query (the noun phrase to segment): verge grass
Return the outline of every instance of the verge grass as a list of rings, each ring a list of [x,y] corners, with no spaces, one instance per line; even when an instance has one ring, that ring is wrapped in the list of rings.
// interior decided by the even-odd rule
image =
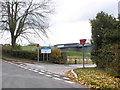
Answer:
[[[36,63],[38,61],[27,59],[22,58],[18,58],[8,55],[2,55],[2,59],[9,60],[21,61],[26,62]]]
[[[96,68],[77,68],[79,69],[74,69],[74,72],[77,74],[78,78],[75,78],[73,74],[69,71],[67,74],[67,78],[68,77],[72,78],[72,80],[81,84],[85,85],[90,88],[98,88],[104,90],[120,90],[120,79],[118,78],[116,78],[112,76],[104,71]]]
[[[23,62],[30,63],[38,63],[38,61],[36,60],[32,60],[23,58],[19,58],[13,57],[9,55],[2,55],[2,57],[0,58],[7,60],[11,60]],[[39,63],[51,63],[48,61],[39,61]]]
[[[82,56],[83,55],[82,52],[74,51],[66,51],[67,55],[70,56]],[[86,57],[90,57],[91,55],[88,53],[84,53],[85,58]]]

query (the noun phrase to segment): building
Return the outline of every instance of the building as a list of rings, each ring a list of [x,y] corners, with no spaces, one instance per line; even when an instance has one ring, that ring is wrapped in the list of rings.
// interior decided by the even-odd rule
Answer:
[[[54,45],[54,47],[58,48],[63,51],[77,51],[82,52],[82,45],[78,43],[69,43],[65,44],[60,44]],[[91,51],[91,44],[86,44],[85,43],[84,48],[85,53],[90,53]]]

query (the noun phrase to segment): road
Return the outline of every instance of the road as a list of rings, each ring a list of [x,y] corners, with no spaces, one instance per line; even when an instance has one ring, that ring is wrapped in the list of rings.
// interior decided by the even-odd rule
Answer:
[[[81,64],[56,64],[50,63],[52,64],[48,63],[36,63],[32,64],[28,63],[23,63],[27,66],[25,67],[32,68],[30,67],[43,70],[56,73],[62,75],[63,75],[67,72],[73,69],[79,68],[83,68],[83,65]],[[94,64],[85,64],[85,67],[96,67],[96,65]]]
[[[18,65],[12,64],[2,61],[2,88],[73,88],[71,89],[75,90],[75,88],[86,88],[85,86],[69,81],[65,79],[61,79],[64,77],[57,78],[60,76],[51,75],[51,74],[47,72],[48,73],[44,72],[45,73],[41,72],[43,71],[37,70],[38,71],[30,69],[22,67],[23,66],[19,67]]]

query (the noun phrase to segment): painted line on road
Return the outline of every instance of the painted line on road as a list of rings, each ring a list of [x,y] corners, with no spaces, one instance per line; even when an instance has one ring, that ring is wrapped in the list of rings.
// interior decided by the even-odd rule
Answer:
[[[55,74],[54,76],[56,77],[60,77],[60,76]]]
[[[29,68],[24,67],[24,69],[28,70],[27,69]]]
[[[76,83],[74,82],[73,82],[65,80],[65,82],[72,84]]]
[[[40,70],[40,72],[46,72],[44,70]]]
[[[18,64],[6,61],[8,63],[13,64],[22,68],[28,70],[32,71],[37,72],[42,75],[44,75],[50,78],[57,80],[64,80],[64,82],[72,84],[73,84],[76,82],[68,81],[70,79],[66,77],[61,77],[61,76],[54,73],[43,71],[45,70],[41,70],[33,68],[28,68],[26,67],[22,64]]]
[[[61,78],[69,80],[68,79],[70,78],[64,77]]]
[[[53,79],[58,80],[62,80],[62,79],[54,77],[52,77]]]
[[[20,66],[20,68],[24,68],[24,66]]]
[[[37,73],[42,74],[43,74],[45,73],[39,72]]]
[[[7,61],[3,60],[5,61],[3,62],[9,62]]]
[[[40,69],[33,69],[37,71]]]
[[[47,74],[53,74],[51,72],[47,72]]]
[[[18,64],[17,66],[19,67],[22,66]]]
[[[9,64],[14,64],[10,62],[9,62]]]
[[[51,77],[53,77],[51,75],[47,75],[47,74],[44,76]]]
[[[38,72],[40,71],[34,70],[32,71],[37,72]]]
[[[29,68],[31,69],[27,69],[31,71],[33,69]]]

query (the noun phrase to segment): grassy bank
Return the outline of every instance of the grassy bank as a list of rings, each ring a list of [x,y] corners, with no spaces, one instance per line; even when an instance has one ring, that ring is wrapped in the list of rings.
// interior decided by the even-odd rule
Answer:
[[[96,68],[83,68],[85,69],[81,68],[77,68],[79,69],[75,69],[74,72],[77,74],[78,78],[75,78],[73,74],[69,71],[67,74],[67,78],[68,77],[72,78],[72,80],[81,84],[85,85],[90,88],[99,88],[105,90],[120,90],[120,82],[119,84],[120,80],[119,78],[116,78],[112,76],[104,71]]]
[[[66,52],[68,56],[82,56],[82,52],[74,51],[64,51]],[[27,51],[36,51],[37,47],[35,46],[22,46],[21,49]],[[84,53],[85,58],[86,57],[90,57],[91,55],[87,53]],[[55,48],[53,46],[49,46],[53,49]],[[42,47],[42,46],[41,45],[41,47]]]
[[[36,63],[38,61],[27,59],[23,58],[19,58],[8,55],[2,55],[2,58],[8,60],[13,60],[26,62]]]
[[[38,63],[38,61],[34,60],[33,60],[22,58],[13,57],[9,55],[2,55],[2,57],[0,58],[7,60],[13,60],[22,62],[31,63]],[[39,63],[51,63],[48,61],[39,61]]]
[[[82,52],[74,51],[66,51],[67,55],[70,56],[82,56],[83,54]],[[86,57],[91,57],[91,54],[89,53],[84,53],[85,58]]]

